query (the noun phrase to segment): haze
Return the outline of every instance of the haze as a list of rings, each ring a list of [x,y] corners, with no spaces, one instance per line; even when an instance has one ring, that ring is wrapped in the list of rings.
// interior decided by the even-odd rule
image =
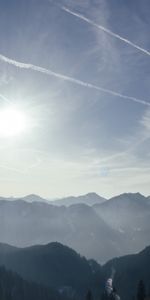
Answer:
[[[149,187],[150,157],[149,153],[150,141],[150,91],[149,87],[150,47],[149,33],[150,23],[149,13],[150,9],[150,2],[137,0],[129,1],[114,1],[96,0],[69,1],[61,0],[57,1],[21,0],[6,1],[0,0],[0,110],[7,109],[13,104],[28,120],[28,130],[24,130],[21,134],[8,137],[0,135],[0,174],[1,196],[21,196],[34,193],[49,198],[83,194],[93,191],[104,197],[108,197],[128,191],[133,192],[140,192],[145,195],[149,195]],[[108,33],[97,25],[101,26],[120,36],[118,38]],[[131,41],[131,44],[123,40]]]

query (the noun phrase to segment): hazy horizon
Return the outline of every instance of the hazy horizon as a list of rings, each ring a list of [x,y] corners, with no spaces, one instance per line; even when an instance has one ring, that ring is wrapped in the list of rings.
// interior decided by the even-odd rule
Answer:
[[[68,194],[60,196],[55,195],[54,197],[50,196],[46,196],[38,194],[33,193],[29,194],[31,193],[26,194],[14,195],[5,195],[5,196],[0,194],[0,197],[5,198],[21,198],[21,199],[28,196],[37,196],[49,201],[55,201],[60,200],[64,198],[75,197],[85,196],[91,194],[96,194],[101,197],[106,199],[107,200],[108,200],[114,197],[119,196],[123,194],[140,194],[144,196],[144,197],[148,197],[150,196],[148,193],[147,195],[139,192],[132,193],[128,191],[126,192],[124,192],[120,194],[115,194],[110,197],[107,197],[101,194],[94,192],[93,192],[89,191],[91,192],[86,192],[82,194],[77,193],[73,194]]]

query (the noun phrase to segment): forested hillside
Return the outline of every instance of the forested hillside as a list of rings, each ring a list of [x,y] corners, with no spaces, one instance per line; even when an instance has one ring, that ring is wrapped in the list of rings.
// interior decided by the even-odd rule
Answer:
[[[3,267],[0,267],[0,300],[64,300],[64,298],[60,296],[60,294],[56,291],[47,287],[31,282],[24,280],[18,275],[17,274],[7,270]],[[65,295],[65,300],[66,300],[66,296]]]

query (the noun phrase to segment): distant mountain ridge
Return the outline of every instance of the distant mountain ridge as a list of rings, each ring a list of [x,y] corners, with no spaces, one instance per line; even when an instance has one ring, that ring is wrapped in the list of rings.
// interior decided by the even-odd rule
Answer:
[[[0,197],[0,201],[4,200],[9,201],[11,201],[22,200],[30,203],[35,202],[42,202],[52,204],[52,205],[63,206],[63,205],[68,206],[81,203],[86,204],[91,206],[97,203],[101,203],[107,200],[95,193],[89,193],[87,194],[75,197],[73,196],[58,199],[54,200],[49,200],[39,196],[39,195],[32,194],[22,197]]]
[[[0,201],[0,241],[4,243],[12,244],[23,247],[36,244],[44,244],[50,242],[57,241],[71,247],[88,258],[92,257],[102,263],[114,257],[132,253],[139,251],[149,244],[150,220],[150,200],[139,193],[126,193],[90,206],[83,203],[78,203],[67,206],[62,205],[58,206],[40,200],[31,202],[20,200],[9,201],[3,200]],[[36,199],[35,196],[31,198]]]
[[[85,204],[92,206],[98,204],[99,204],[110,201],[111,199],[111,203],[114,201],[122,199],[127,200],[128,198],[131,199],[132,197],[133,201],[139,197],[145,199],[150,200],[150,196],[146,197],[144,196],[140,193],[125,193],[112,197],[108,199],[102,197],[96,193],[95,192],[91,192],[83,195],[75,196],[70,196],[53,200],[51,199],[47,199],[35,194],[31,194],[21,197],[0,197],[0,201],[6,200],[7,201],[11,201],[22,200],[30,203],[35,202],[43,202],[48,203],[53,205],[62,206],[69,206],[75,204],[80,204],[78,203]]]
[[[112,198],[101,205],[97,204],[93,206],[93,207],[98,215],[112,228],[119,231],[122,235],[124,240],[124,246],[126,249],[126,254],[130,247],[130,253],[136,252],[140,250],[149,244],[150,222],[150,202],[147,197],[145,197],[139,193],[126,193]]]
[[[0,201],[0,242],[6,243],[24,247],[29,245],[38,244],[44,244],[50,242],[57,241],[69,246],[89,258],[94,257],[105,261],[109,258],[121,254],[119,245],[121,244],[120,238],[120,234],[105,223],[101,217],[99,217],[93,208],[84,204],[78,204],[67,207],[63,206],[56,206],[45,203],[35,202],[30,203],[23,201]]]
[[[42,202],[49,203],[49,201],[47,199],[43,198],[38,195],[33,194],[29,194],[29,195],[22,197],[0,197],[0,201],[5,201],[3,200],[8,201],[15,201],[19,200],[17,201],[22,200],[30,203],[35,202]]]
[[[69,197],[63,198],[53,201],[51,201],[52,204],[60,206],[61,205],[69,206],[75,204],[80,204],[78,203],[86,204],[90,206],[91,206],[97,203],[101,203],[105,201],[106,201],[106,199],[102,197],[95,193],[87,193],[89,194],[73,197],[75,196],[71,196]]]
[[[48,200],[44,198],[34,194],[30,194],[30,195],[25,196],[21,198],[21,200],[25,200],[24,201],[32,203],[33,202],[44,202],[49,203],[49,201]]]

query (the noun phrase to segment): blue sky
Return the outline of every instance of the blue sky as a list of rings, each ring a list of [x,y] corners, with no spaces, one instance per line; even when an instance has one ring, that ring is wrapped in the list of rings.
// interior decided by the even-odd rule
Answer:
[[[29,122],[28,130],[21,135],[11,138],[0,137],[0,177],[1,195],[8,196],[19,196],[31,193],[36,193],[46,197],[59,197],[72,194],[76,195],[94,191],[106,197],[110,197],[123,192],[140,192],[149,196],[150,164],[149,148],[150,144],[150,106],[112,95],[71,82],[28,69],[22,69],[0,60],[0,95],[4,96],[27,115]],[[64,6],[75,12],[83,15],[96,23],[105,27],[145,49],[150,50],[149,30],[150,26],[150,2],[145,0],[120,1],[116,0],[60,0],[56,1],[22,0],[0,0],[0,54],[17,61],[42,67],[73,78],[123,94],[150,102],[150,74],[150,56],[115,38],[82,20],[66,12],[61,8]],[[0,109],[7,105],[1,96],[0,101]]]

